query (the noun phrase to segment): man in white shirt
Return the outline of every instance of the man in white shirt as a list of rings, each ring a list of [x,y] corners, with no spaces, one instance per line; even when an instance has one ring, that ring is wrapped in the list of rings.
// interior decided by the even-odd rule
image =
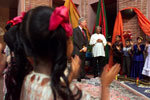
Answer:
[[[98,26],[96,28],[96,33],[91,36],[90,43],[88,44],[92,45],[92,49],[93,61],[93,67],[94,77],[96,77],[100,74],[101,74],[102,71],[105,64],[105,52],[104,48],[105,50],[104,46],[105,47],[107,43],[105,36],[102,34],[101,33],[101,28],[102,27]]]

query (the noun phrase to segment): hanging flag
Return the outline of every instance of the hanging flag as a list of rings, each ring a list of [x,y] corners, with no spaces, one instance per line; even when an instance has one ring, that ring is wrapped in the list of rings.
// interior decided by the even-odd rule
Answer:
[[[69,10],[69,12],[70,22],[73,28],[76,28],[79,24],[78,25],[78,21],[80,17],[80,16],[78,12],[76,7],[72,1],[73,0],[65,0],[64,6],[68,8]],[[85,27],[86,32],[88,37],[88,41],[90,39],[90,35],[87,27]]]
[[[93,33],[94,33],[96,29],[95,27],[97,26],[101,26],[102,28],[102,33],[105,37],[107,41],[109,36],[108,34],[107,19],[105,7],[104,0],[99,0],[97,11],[96,22],[95,26],[94,24]],[[109,53],[109,47],[110,46],[106,45],[105,50],[106,59],[106,63],[108,63]]]

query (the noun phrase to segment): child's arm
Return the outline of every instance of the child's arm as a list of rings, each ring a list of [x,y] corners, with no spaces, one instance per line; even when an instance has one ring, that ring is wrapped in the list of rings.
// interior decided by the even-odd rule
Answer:
[[[134,51],[134,45],[132,41],[130,41],[131,46],[131,50]]]
[[[120,54],[122,51],[120,46],[116,46],[116,48]]]
[[[79,56],[75,55],[74,59],[73,57],[72,59],[71,66],[71,70],[69,74],[68,79],[69,83],[71,83],[73,79],[77,77],[78,75],[79,70],[80,66],[80,62],[81,64]]]
[[[140,45],[137,45],[138,51],[141,51]]]
[[[112,45],[112,49],[114,52],[118,50],[117,49],[116,46],[117,48],[116,43],[115,43],[113,44]]]
[[[118,73],[120,69],[120,64],[116,64],[113,66],[112,67],[110,70],[108,63],[105,67],[103,72],[101,76],[102,89],[101,94],[101,100],[110,100],[110,97],[109,86]]]
[[[75,79],[78,75],[79,70],[80,66],[80,60],[79,56],[75,55],[75,57],[73,58],[71,58],[71,66],[69,66],[65,69],[64,74],[68,79],[68,82],[71,83],[73,79]],[[62,85],[66,86],[68,84],[65,84],[64,80],[61,76],[60,79],[62,83]]]
[[[112,46],[111,42],[107,42],[107,44],[112,50]]]
[[[132,48],[128,50],[128,52],[132,57]]]

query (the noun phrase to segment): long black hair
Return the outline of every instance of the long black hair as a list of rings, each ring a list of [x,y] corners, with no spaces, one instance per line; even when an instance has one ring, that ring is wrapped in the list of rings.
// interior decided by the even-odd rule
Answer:
[[[43,6],[37,7],[27,12],[21,24],[21,35],[20,33],[21,40],[25,49],[27,56],[32,56],[36,65],[34,66],[38,65],[38,60],[41,60],[47,62],[52,62],[52,67],[50,68],[51,74],[50,73],[51,81],[51,87],[53,91],[54,99],[56,100],[58,96],[64,100],[74,100],[74,97],[72,92],[69,87],[69,84],[68,79],[64,74],[64,70],[66,69],[67,65],[67,54],[66,56],[67,48],[67,38],[65,30],[61,27],[61,25],[54,31],[49,31],[48,29],[49,25],[49,21],[50,17],[53,12],[53,9],[48,7]],[[61,81],[60,78],[61,77],[63,78],[66,85],[67,86],[63,86]]]
[[[32,70],[32,68],[30,64],[26,58],[26,57],[22,43],[21,44],[19,36],[20,30],[19,32],[20,28],[20,24],[18,24],[14,26],[13,26],[10,24],[9,24],[6,26],[8,31],[6,32],[4,36],[4,40],[8,46],[10,50],[11,54],[11,60],[9,64],[7,64],[7,71],[4,73],[5,77],[5,78],[6,92],[4,96],[4,100],[20,100],[20,96],[22,84],[25,76]]]

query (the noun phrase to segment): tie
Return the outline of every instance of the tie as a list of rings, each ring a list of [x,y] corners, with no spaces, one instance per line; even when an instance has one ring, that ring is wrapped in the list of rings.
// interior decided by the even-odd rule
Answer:
[[[84,37],[85,38],[86,38],[84,30],[82,28],[82,33]]]

